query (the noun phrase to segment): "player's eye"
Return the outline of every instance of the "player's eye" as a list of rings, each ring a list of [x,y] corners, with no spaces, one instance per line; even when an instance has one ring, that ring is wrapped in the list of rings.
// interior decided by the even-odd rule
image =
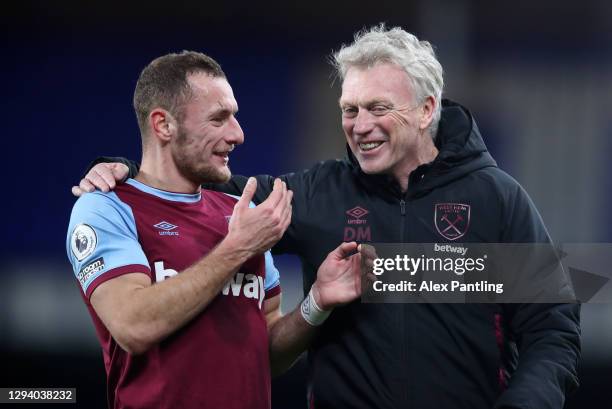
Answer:
[[[219,114],[221,115],[216,115],[211,118],[211,122],[216,126],[220,126],[222,125],[228,120],[229,116],[230,115],[224,114]]]

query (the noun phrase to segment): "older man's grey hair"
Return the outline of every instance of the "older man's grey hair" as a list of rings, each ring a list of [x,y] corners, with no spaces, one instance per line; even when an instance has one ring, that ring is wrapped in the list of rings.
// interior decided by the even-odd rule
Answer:
[[[351,45],[343,45],[340,50],[333,54],[332,63],[342,81],[350,67],[370,68],[380,63],[393,63],[404,69],[411,80],[417,103],[421,103],[429,96],[434,96],[436,103],[434,109],[433,118],[429,128],[431,136],[435,138],[441,114],[441,100],[443,88],[443,70],[430,43],[426,41],[421,41],[415,36],[399,27],[388,29],[382,24],[356,33],[354,41]]]

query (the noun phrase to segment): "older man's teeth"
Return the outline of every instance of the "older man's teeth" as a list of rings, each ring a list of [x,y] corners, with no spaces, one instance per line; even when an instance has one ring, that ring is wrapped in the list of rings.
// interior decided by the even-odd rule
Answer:
[[[366,151],[371,150],[381,145],[383,143],[381,142],[374,142],[370,143],[360,143],[359,146],[361,149],[362,150]]]

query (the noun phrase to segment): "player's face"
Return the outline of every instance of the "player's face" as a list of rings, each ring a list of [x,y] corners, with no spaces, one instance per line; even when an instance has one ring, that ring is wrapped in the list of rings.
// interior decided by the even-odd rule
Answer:
[[[395,64],[378,64],[370,68],[350,68],[344,79],[340,101],[343,129],[350,148],[357,159],[363,171],[368,174],[389,174],[399,177],[408,174],[416,156],[419,140],[423,135],[420,123],[422,111],[414,96],[412,84],[406,72]]]
[[[183,108],[183,118],[179,125],[178,134],[176,139],[172,146],[173,157],[180,172],[190,180],[199,184],[206,182],[211,183],[220,183],[227,182],[232,174],[228,166],[229,154],[236,145],[242,144],[244,140],[244,134],[235,116],[238,110],[238,106],[230,86],[226,79],[210,76],[203,73],[191,75],[188,79],[192,89],[192,95]]]

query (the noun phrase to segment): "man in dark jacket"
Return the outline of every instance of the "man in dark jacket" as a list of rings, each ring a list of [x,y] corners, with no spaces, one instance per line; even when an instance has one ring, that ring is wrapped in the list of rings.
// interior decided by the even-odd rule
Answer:
[[[333,55],[342,81],[342,124],[349,148],[348,159],[322,162],[306,171],[281,176],[294,193],[292,224],[273,252],[298,254],[302,262],[304,289],[307,294],[316,276],[316,269],[339,240],[381,243],[426,243],[459,241],[465,243],[546,243],[551,241],[536,208],[518,183],[498,168],[486,148],[471,113],[457,103],[442,100],[442,69],[430,45],[399,28],[388,30],[380,26],[356,35],[355,42]],[[370,304],[355,302],[336,309],[322,327],[309,352],[309,397],[311,408],[483,408],[561,409],[566,395],[578,386],[576,367],[580,352],[579,306],[572,304]],[[115,164],[94,166],[75,193],[97,187],[106,189],[125,176],[126,168]],[[442,206],[457,206],[467,223],[449,229]],[[259,175],[255,202],[263,201],[272,190],[273,177]],[[247,178],[237,176],[219,189],[238,194],[244,188]]]

